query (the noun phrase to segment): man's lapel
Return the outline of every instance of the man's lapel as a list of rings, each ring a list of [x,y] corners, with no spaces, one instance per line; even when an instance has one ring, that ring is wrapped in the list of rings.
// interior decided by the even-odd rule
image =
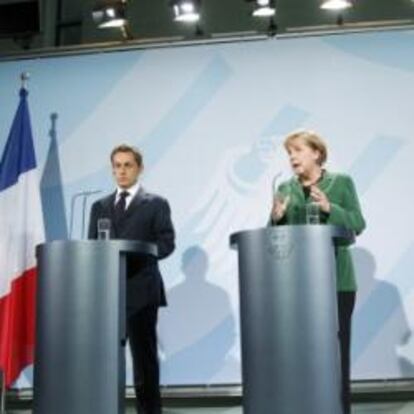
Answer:
[[[104,213],[105,216],[113,219],[114,207],[116,196],[116,191],[114,192],[103,200],[102,201],[102,206]]]
[[[128,220],[129,217],[135,212],[137,208],[141,203],[145,201],[147,194],[143,188],[144,187],[140,187],[138,191],[133,198],[125,211],[124,220]]]
[[[108,218],[110,219],[112,224],[111,225],[112,229],[111,233],[116,236],[117,232],[116,225],[114,218],[114,205],[116,197],[116,190],[115,192],[111,194],[107,197],[102,200],[101,203],[102,211],[100,219],[101,218]]]

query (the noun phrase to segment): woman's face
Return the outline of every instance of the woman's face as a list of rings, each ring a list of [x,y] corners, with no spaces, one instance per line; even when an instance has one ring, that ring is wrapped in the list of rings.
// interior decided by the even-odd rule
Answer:
[[[301,138],[297,138],[290,142],[287,148],[289,159],[293,172],[298,176],[307,176],[310,172],[316,168],[320,168],[319,161],[320,156],[320,152],[312,148]]]

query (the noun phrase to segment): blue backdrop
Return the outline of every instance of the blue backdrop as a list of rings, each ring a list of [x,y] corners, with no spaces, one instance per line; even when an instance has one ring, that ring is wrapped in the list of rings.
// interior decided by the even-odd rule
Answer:
[[[368,227],[354,248],[359,284],[353,336],[353,378],[358,379],[399,378],[414,375],[414,341],[412,337],[414,286],[414,242],[411,218],[414,199],[410,177],[414,163],[414,140],[412,131],[414,84],[414,31],[383,33],[354,34],[298,39],[277,39],[255,42],[96,54],[72,57],[48,58],[2,63],[0,69],[0,149],[4,144],[18,100],[18,77],[21,71],[30,71],[29,97],[36,148],[42,176],[42,192],[48,237],[52,239],[67,237],[73,212],[73,237],[82,238],[82,203],[79,197],[71,210],[73,196],[84,190],[102,190],[87,200],[86,211],[94,199],[113,189],[108,155],[113,146],[122,142],[138,145],[145,154],[144,185],[148,190],[162,194],[170,200],[178,236],[178,248],[174,255],[162,263],[171,305],[160,316],[160,352],[163,384],[240,383],[240,361],[236,254],[228,247],[228,235],[233,231],[264,226],[270,207],[272,179],[282,180],[290,174],[286,155],[281,144],[285,134],[298,127],[314,128],[327,139],[330,151],[328,169],[349,172],[355,179]],[[23,386],[30,384],[30,371],[19,382]]]

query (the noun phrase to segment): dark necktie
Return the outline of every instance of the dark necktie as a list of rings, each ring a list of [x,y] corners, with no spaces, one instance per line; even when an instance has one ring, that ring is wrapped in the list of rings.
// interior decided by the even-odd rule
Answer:
[[[122,191],[119,196],[119,198],[115,206],[114,213],[115,218],[115,222],[118,223],[120,222],[125,212],[126,208],[126,199],[129,195],[129,192],[126,191]]]

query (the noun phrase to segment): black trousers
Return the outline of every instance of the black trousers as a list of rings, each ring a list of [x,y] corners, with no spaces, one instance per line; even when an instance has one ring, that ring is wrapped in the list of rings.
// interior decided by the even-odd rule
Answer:
[[[338,304],[339,334],[341,363],[342,379],[342,401],[344,409],[344,414],[350,414],[351,410],[350,368],[351,350],[351,339],[352,315],[355,303],[356,296],[355,292],[338,292],[337,298]]]
[[[133,366],[133,371],[134,385],[136,397],[136,408],[138,414],[161,414],[161,403],[159,379],[159,366],[157,350],[157,340],[156,329],[158,314],[158,307],[154,306],[149,306],[128,317],[127,322],[127,333],[130,344]]]

